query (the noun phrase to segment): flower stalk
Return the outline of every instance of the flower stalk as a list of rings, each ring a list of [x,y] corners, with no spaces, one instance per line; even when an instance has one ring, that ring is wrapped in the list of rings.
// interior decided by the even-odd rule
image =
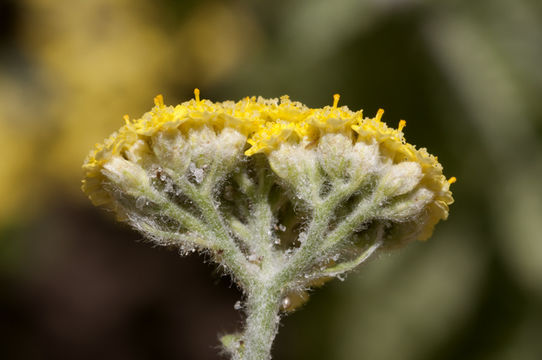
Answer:
[[[382,111],[373,118],[364,118],[361,112],[352,112],[345,107],[338,107],[338,94],[332,106],[312,110],[286,97],[280,99],[246,98],[238,102],[214,103],[201,99],[197,90],[194,99],[175,107],[164,105],[162,97],[157,96],[153,110],[134,122],[125,116],[126,125],[90,153],[84,165],[83,189],[94,203],[112,209],[119,219],[128,223],[155,244],[177,248],[182,253],[199,251],[207,254],[229,274],[244,293],[246,324],[240,333],[223,336],[221,340],[224,349],[233,359],[256,360],[269,359],[281,316],[297,308],[308,299],[308,290],[354,270],[378,251],[385,251],[417,239],[424,240],[430,236],[436,223],[448,216],[448,206],[453,200],[448,186],[456,179],[446,180],[435,157],[405,142],[402,131],[405,125],[402,120],[397,131],[381,122]]]

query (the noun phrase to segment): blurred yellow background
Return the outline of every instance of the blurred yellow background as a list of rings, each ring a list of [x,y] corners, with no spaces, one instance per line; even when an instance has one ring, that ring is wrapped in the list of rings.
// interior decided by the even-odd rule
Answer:
[[[232,306],[241,295],[200,256],[180,258],[172,251],[149,247],[137,234],[91,205],[80,191],[81,163],[91,147],[122,125],[124,113],[136,118],[151,107],[153,97],[161,92],[169,105],[190,99],[193,87],[200,87],[203,97],[216,101],[235,100],[248,95],[275,97],[285,94],[314,108],[332,103],[332,93],[341,93],[341,103],[372,116],[380,106],[386,110],[384,120],[394,127],[400,119],[407,119],[406,139],[438,156],[447,176],[457,176],[449,220],[438,226],[432,239],[369,263],[342,283],[338,280],[316,291],[304,309],[285,318],[274,349],[276,359],[499,359],[542,359],[542,105],[542,2],[535,0],[399,0],[201,1],[159,0],[1,0],[0,5],[0,183],[0,357],[12,359],[217,359],[217,333],[234,331],[243,317]]]

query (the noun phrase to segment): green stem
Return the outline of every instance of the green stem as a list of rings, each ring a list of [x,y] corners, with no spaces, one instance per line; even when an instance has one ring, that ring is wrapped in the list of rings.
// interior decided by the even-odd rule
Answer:
[[[310,266],[318,256],[318,252],[316,250],[319,246],[319,242],[323,237],[328,224],[332,209],[328,207],[323,207],[319,209],[315,209],[314,215],[308,230],[307,231],[306,240],[289,260],[279,276],[280,281],[284,284],[288,284],[298,276],[303,273],[306,267]]]
[[[212,198],[201,194],[190,184],[184,183],[182,188],[186,195],[191,198],[200,209],[204,218],[217,237],[218,244],[222,249],[222,256],[226,265],[228,266],[236,278],[241,284],[243,288],[247,288],[252,280],[252,273],[249,269],[249,265],[244,256],[239,248],[231,238],[226,228],[222,219],[213,203]]]
[[[279,314],[281,297],[282,295],[280,287],[272,285],[267,287],[263,284],[259,284],[248,297],[247,302],[247,312],[248,316],[245,331],[243,337],[243,349],[235,359],[250,360],[266,360],[271,358],[271,350],[272,344],[278,330],[278,326],[280,319]]]
[[[327,235],[322,241],[320,252],[323,254],[333,249],[342,240],[346,238],[355,231],[357,227],[358,227],[374,215],[374,210],[378,205],[380,198],[374,193],[370,198],[360,202],[355,210],[340,223],[338,224],[336,228]]]
[[[297,274],[302,274],[304,270],[314,264],[315,260],[321,256],[320,248],[321,248],[329,222],[337,206],[343,201],[354,193],[366,181],[366,177],[361,177],[360,179],[345,185],[337,187],[326,199],[313,208],[313,218],[307,232],[305,243],[303,243],[290,260],[281,275],[281,277],[285,283],[292,281]],[[340,235],[343,235],[344,230]]]

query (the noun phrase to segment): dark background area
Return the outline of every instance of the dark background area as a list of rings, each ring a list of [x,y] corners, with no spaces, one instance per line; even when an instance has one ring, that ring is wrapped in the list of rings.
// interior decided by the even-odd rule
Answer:
[[[102,209],[94,208],[80,191],[81,165],[89,149],[123,124],[122,114],[138,117],[151,107],[154,95],[162,93],[168,105],[188,100],[196,86],[211,101],[236,100],[248,95],[275,97],[285,94],[314,108],[331,104],[333,93],[341,93],[341,103],[372,117],[380,107],[385,109],[384,121],[395,127],[400,119],[407,119],[406,139],[438,156],[447,177],[457,176],[449,220],[438,225],[432,239],[375,259],[343,282],[336,280],[313,292],[310,301],[299,311],[284,318],[274,349],[275,359],[400,359],[404,360],[461,359],[542,359],[542,112],[542,2],[534,0],[431,1],[427,0],[180,1],[108,0],[0,0],[0,267],[0,358],[11,359],[218,359],[218,336],[241,327],[243,315],[232,307],[242,294],[202,256],[179,257],[175,250],[153,247]]]

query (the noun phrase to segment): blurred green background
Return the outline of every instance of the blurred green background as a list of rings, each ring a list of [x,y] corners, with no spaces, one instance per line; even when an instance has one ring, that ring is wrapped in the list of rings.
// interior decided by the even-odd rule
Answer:
[[[395,127],[399,119],[407,119],[406,139],[438,156],[447,176],[457,176],[449,220],[437,226],[433,239],[375,259],[342,283],[337,280],[314,292],[307,306],[284,319],[274,349],[275,359],[424,359],[542,359],[542,3],[538,0],[335,0],[272,1],[4,0],[0,2],[0,303],[0,358],[12,359],[217,359],[217,333],[232,332],[241,325],[242,316],[232,308],[240,295],[228,279],[220,276],[202,256],[179,258],[174,251],[149,246],[137,234],[100,209],[95,209],[79,190],[82,160],[93,145],[123,124],[122,114],[138,117],[152,106],[152,98],[161,92],[169,105],[190,99],[194,87],[200,87],[203,97],[218,101],[256,95],[275,97],[286,94],[314,108],[332,103],[332,93],[341,93],[341,103],[372,116],[380,106],[386,110],[384,120]]]

